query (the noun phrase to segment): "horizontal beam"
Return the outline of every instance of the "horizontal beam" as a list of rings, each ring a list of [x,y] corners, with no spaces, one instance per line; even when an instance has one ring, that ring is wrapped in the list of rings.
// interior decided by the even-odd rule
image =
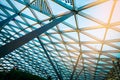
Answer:
[[[71,12],[67,14],[66,14],[59,18],[55,19],[51,22],[33,31],[15,40],[11,41],[11,42],[4,45],[0,47],[0,58],[3,57],[16,49],[28,42],[38,36],[47,31],[61,22],[73,15],[73,13]]]

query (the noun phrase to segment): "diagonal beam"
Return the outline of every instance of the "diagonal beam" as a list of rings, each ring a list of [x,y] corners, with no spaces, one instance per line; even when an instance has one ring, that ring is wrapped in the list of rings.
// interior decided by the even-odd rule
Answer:
[[[58,72],[53,62],[52,61],[52,60],[47,52],[47,51],[44,46],[42,42],[38,36],[37,39],[38,39],[40,44],[41,44],[42,48],[44,51],[47,57],[50,62],[50,63],[52,66],[56,74],[60,80],[63,80],[62,77]]]
[[[4,20],[0,22],[0,31],[3,29],[6,24],[8,24],[11,20],[17,16],[17,14],[15,14],[11,16]]]
[[[47,31],[61,22],[73,15],[73,13],[71,12],[68,13],[59,18],[55,19],[51,22],[33,31],[15,40],[11,41],[11,42],[4,45],[0,47],[0,58],[3,57],[16,49],[28,42],[38,36]]]

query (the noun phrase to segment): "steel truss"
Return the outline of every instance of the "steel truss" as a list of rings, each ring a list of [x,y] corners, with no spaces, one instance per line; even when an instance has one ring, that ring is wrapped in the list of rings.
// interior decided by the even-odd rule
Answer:
[[[77,0],[13,0],[7,0],[0,4],[0,36],[0,70],[8,70],[17,65],[19,69],[24,70],[29,72],[46,78],[50,75],[54,80],[58,79],[63,80],[102,80],[107,79],[106,77],[112,67],[116,66],[115,62],[120,58],[120,46],[119,44],[120,40],[119,36],[115,37],[112,35],[120,35],[120,20],[116,21],[112,21],[117,7],[119,7],[120,1],[116,0],[111,1],[109,0],[99,0],[91,2],[87,4],[86,3],[81,6],[77,4]],[[85,10],[99,6],[104,4],[108,4],[112,6],[109,12],[109,16],[106,22],[103,20],[99,19],[94,15],[88,14]],[[86,19],[86,25],[88,20],[99,25],[88,26],[82,26],[81,19]],[[61,8],[67,11],[58,14],[55,14],[54,10]],[[104,33],[98,38],[97,30]],[[92,33],[92,31],[96,31],[96,34]],[[54,4],[58,6],[53,7]],[[21,5],[21,9],[19,6],[17,5]],[[109,38],[110,34],[112,37]],[[25,11],[29,11],[28,13]]]

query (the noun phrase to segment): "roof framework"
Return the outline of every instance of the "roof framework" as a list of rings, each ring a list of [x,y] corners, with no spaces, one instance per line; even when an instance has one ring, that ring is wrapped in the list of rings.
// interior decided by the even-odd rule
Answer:
[[[53,80],[59,79],[62,80],[104,80],[107,74],[113,66],[112,62],[118,60],[115,58],[120,58],[120,14],[119,16],[120,10],[120,0],[85,0],[87,1],[81,0],[2,0],[0,3],[0,70],[8,70],[15,66],[22,70],[27,71],[33,74],[43,77],[51,76]]]

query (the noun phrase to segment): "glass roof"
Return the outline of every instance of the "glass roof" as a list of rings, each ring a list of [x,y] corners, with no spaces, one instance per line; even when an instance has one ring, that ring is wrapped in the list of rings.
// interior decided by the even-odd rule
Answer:
[[[47,78],[47,76],[51,76],[53,80],[104,80],[107,74],[113,66],[112,61],[117,59],[115,58],[120,58],[120,0],[0,0],[0,47],[1,51],[4,51],[2,47],[14,41],[18,41],[18,39],[36,30],[44,27],[48,24],[56,24],[48,30],[45,31],[37,36],[26,42],[23,39],[24,44],[17,48],[17,47],[8,53],[4,56],[1,56],[4,53],[0,52],[0,70],[0,71],[5,70],[9,70],[16,66],[20,69],[42,77]],[[64,15],[69,15],[69,13],[72,13],[72,16],[65,18]],[[8,49],[13,47],[12,45],[5,50],[10,50]],[[65,19],[62,20],[64,16]],[[16,44],[18,43],[13,43]]]

